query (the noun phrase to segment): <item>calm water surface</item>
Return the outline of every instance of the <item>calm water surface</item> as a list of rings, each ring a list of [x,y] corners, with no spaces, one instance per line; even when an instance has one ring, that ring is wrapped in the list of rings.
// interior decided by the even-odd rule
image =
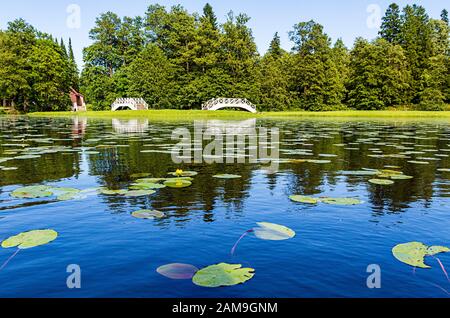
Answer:
[[[450,285],[437,262],[433,258],[425,260],[433,269],[414,269],[394,259],[390,250],[397,244],[416,241],[431,245],[450,245],[450,173],[443,170],[450,168],[450,123],[434,122],[266,120],[229,123],[216,121],[203,123],[220,127],[241,126],[280,128],[280,142],[272,145],[280,149],[279,170],[269,175],[262,163],[230,164],[173,164],[170,151],[177,142],[171,138],[175,128],[193,129],[193,123],[157,123],[140,120],[35,119],[2,117],[0,123],[0,241],[21,232],[37,229],[55,229],[59,234],[59,238],[50,244],[19,252],[0,273],[0,297],[448,297],[442,289],[450,290]],[[198,287],[191,282],[170,280],[156,273],[158,266],[175,262],[192,264],[200,268],[223,262],[249,266],[256,269],[255,277],[243,285],[213,289]],[[126,189],[141,172],[161,178],[179,168],[198,172],[191,187],[183,189],[162,189],[150,196],[127,198],[96,193],[95,188]],[[70,201],[58,201],[54,199],[16,199],[9,194],[16,189],[27,185],[47,185],[94,190],[84,198]],[[242,233],[263,221],[285,225],[297,232],[295,239],[279,242],[265,241],[249,236],[240,243],[236,255],[230,256],[230,249]],[[393,166],[414,179],[395,182],[392,186],[379,186],[368,183],[370,176],[349,176],[345,172],[366,168],[381,169]],[[313,196],[356,197],[365,202],[356,206],[304,205],[290,201],[289,196],[294,194]],[[370,289],[366,287],[367,266],[378,263],[382,271],[382,289]],[[78,290],[67,289],[68,264],[79,264],[82,270],[82,288]],[[141,220],[131,217],[131,213],[141,209],[157,209],[168,216],[159,220]],[[219,173],[240,174],[242,178],[234,180],[221,180],[211,177]],[[329,160],[329,163],[291,163],[288,159],[308,159]],[[15,249],[0,249],[0,265],[14,253]],[[443,264],[450,269],[450,253],[439,255]],[[15,159],[30,154],[34,156]]]

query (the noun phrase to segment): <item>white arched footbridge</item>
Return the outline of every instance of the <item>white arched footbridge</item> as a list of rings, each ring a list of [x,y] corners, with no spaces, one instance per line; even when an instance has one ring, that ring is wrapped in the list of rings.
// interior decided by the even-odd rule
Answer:
[[[257,111],[256,106],[246,99],[234,98],[216,98],[208,101],[202,105],[202,110],[215,111],[226,108],[240,108],[249,112],[253,113],[257,113]]]
[[[148,110],[148,106],[144,99],[140,98],[117,98],[111,107],[112,111],[127,110]]]

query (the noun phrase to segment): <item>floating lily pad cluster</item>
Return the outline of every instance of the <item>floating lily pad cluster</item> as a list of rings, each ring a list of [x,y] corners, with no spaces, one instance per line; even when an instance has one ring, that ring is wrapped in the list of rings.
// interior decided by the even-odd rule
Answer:
[[[388,169],[376,170],[378,169],[364,169],[357,171],[343,171],[341,175],[352,176],[371,176],[375,177],[371,179],[370,178],[369,183],[376,185],[392,185],[398,180],[410,180],[414,177],[406,175],[400,171]]]
[[[343,198],[321,197],[316,197],[297,195],[292,195],[289,197],[292,201],[305,204],[310,204],[315,205],[319,203],[323,203],[333,205],[358,205],[363,203],[364,202],[357,198]]]
[[[57,200],[64,201],[70,200],[74,199],[80,194],[81,190],[73,188],[67,188],[48,186],[41,185],[39,186],[29,186],[16,189],[11,194],[12,197],[26,199],[33,199],[50,197],[55,196],[57,197]]]
[[[232,264],[224,263],[208,266],[200,270],[195,266],[188,264],[173,263],[161,266],[157,270],[158,273],[170,279],[192,279],[193,284],[203,287],[211,288],[232,286],[245,283],[253,278],[255,274],[255,269],[251,268],[245,268],[240,264]],[[296,234],[292,229],[281,225],[265,222],[259,222],[257,227],[244,233],[231,250],[233,255],[238,244],[247,234],[254,233],[255,237],[263,240],[276,241],[282,241],[294,238]]]

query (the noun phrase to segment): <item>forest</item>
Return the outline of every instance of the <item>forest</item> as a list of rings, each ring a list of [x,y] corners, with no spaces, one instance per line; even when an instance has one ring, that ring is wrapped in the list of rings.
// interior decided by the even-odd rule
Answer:
[[[152,109],[200,109],[203,102],[216,97],[236,97],[249,99],[262,111],[279,111],[296,110],[321,111],[353,109],[357,110],[408,109],[437,111],[445,109],[450,101],[450,56],[448,11],[443,9],[439,18],[431,18],[421,5],[409,5],[401,8],[393,2],[384,14],[378,38],[371,40],[357,38],[352,48],[347,48],[340,39],[333,43],[320,24],[314,21],[300,22],[288,33],[293,46],[289,52],[281,48],[280,35],[276,32],[265,55],[258,52],[247,15],[230,12],[223,23],[219,22],[212,7],[207,3],[202,13],[190,13],[180,5],[169,8],[159,5],[150,5],[143,16],[121,17],[112,12],[103,13],[97,19],[89,34],[92,44],[83,50],[84,67],[76,65],[71,40],[65,41],[39,31],[22,19],[10,22],[6,30],[0,30],[0,100],[4,106],[11,106],[19,112],[70,110],[69,88],[72,87],[84,94],[90,110],[108,110],[116,97],[143,97]]]

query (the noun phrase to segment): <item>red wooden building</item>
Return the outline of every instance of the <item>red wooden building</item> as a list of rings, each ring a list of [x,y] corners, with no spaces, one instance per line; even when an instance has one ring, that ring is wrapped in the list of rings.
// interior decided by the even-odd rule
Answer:
[[[70,89],[70,96],[72,103],[72,111],[77,112],[82,111],[86,111],[86,105],[84,100],[84,96],[76,91],[75,89],[71,88]]]

